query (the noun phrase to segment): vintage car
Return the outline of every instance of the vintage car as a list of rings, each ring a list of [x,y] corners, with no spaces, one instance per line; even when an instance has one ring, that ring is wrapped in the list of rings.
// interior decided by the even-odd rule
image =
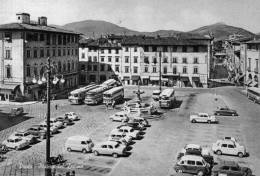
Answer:
[[[8,148],[18,150],[26,147],[29,146],[29,142],[19,137],[15,136],[12,136],[7,139],[8,140],[3,141],[3,144],[7,146]]]
[[[65,117],[66,117],[74,121],[76,120],[80,120],[79,119],[78,115],[74,112],[67,112],[66,114],[65,112]]]
[[[14,132],[11,136],[14,136],[19,137],[25,140],[31,144],[35,143],[37,140],[35,136],[31,134],[28,130],[22,130]]]
[[[72,136],[70,137],[66,140],[65,145],[66,150],[70,152],[73,151],[81,151],[83,153],[91,152],[93,147],[94,147],[94,144],[90,138],[86,136]]]
[[[112,115],[108,118],[113,121],[127,122],[129,119],[129,118],[125,112],[123,111],[119,112],[118,112],[113,115]]]
[[[135,129],[129,126],[123,125],[118,127],[117,126],[117,130],[120,132],[123,132],[128,135],[132,137],[134,139],[138,139],[140,136],[140,131],[139,130],[135,130]]]
[[[212,123],[216,123],[218,122],[215,116],[212,116],[207,113],[196,113],[198,114],[194,114],[190,115],[190,122],[194,123],[199,122]]]
[[[132,137],[128,135],[123,132],[119,132],[118,129],[115,129],[111,131],[109,135],[108,140],[119,141],[125,143],[127,145],[129,145],[132,141]]]
[[[107,142],[103,142],[95,145],[92,150],[93,150],[94,155],[98,156],[98,155],[102,154],[103,155],[111,155],[115,158],[117,158],[120,154],[120,156],[124,156],[126,153],[126,146],[119,143],[115,141],[105,141]]]
[[[46,139],[46,130],[44,130],[39,126],[41,125],[34,125],[30,127],[27,131],[34,136],[38,138],[44,139],[45,137]]]
[[[63,126],[72,125],[74,124],[72,120],[64,116],[59,116],[55,118],[58,122],[62,122],[63,124]]]
[[[229,109],[228,107],[223,107],[221,108],[217,109],[219,110],[214,111],[214,115],[223,116],[238,116],[238,114],[236,110]]]

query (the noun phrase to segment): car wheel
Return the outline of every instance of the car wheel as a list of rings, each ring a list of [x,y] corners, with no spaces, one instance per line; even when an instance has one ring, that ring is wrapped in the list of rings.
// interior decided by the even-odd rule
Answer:
[[[203,176],[204,175],[203,171],[199,171],[197,175],[198,176]]]
[[[100,154],[96,151],[94,151],[94,155],[97,156]]]
[[[67,148],[67,151],[70,152],[71,152],[71,148]]]
[[[18,147],[17,146],[14,148],[17,152],[18,151]]]
[[[195,123],[197,121],[194,119],[190,122]]]
[[[82,153],[85,153],[83,154],[87,153],[87,150],[86,149],[82,149]]]
[[[118,156],[118,154],[117,153],[113,153],[112,157],[113,156],[115,158],[119,157]]]
[[[223,153],[219,150],[217,150],[216,153],[217,155],[221,155]]]
[[[242,154],[244,153],[239,152],[238,155],[241,159],[244,155]]]
[[[236,115],[232,113],[232,116],[234,116]]]

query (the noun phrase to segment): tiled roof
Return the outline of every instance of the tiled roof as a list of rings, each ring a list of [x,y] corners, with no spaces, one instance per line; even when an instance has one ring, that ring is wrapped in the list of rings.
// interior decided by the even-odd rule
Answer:
[[[46,26],[35,24],[16,23],[10,23],[8,24],[4,24],[0,25],[0,31],[3,30],[26,30],[41,31],[52,32],[63,33],[74,34],[79,34],[77,35],[81,34],[73,31],[72,31],[60,28],[59,28],[52,26]]]

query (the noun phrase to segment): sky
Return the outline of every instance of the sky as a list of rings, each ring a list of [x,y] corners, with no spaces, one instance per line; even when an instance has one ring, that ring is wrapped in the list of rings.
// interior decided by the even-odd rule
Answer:
[[[188,31],[207,25],[213,24],[219,22],[223,22],[229,25],[243,28],[256,33],[260,32],[260,0],[0,0],[0,24],[15,22],[15,14],[18,12],[25,12],[31,14],[31,20],[36,20],[40,16],[46,16],[48,19],[48,24],[62,25],[73,22],[87,20],[102,20],[110,22],[120,26],[139,31],[145,31],[149,32],[163,29],[168,30]]]

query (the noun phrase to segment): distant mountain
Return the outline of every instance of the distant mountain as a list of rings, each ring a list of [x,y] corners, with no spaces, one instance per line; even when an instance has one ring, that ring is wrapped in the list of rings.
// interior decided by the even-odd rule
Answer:
[[[226,25],[227,24],[220,22],[222,23],[217,23],[212,25],[204,26],[194,30],[188,32],[195,33],[203,35],[213,34],[215,40],[222,40],[228,38],[229,35],[235,34],[239,34],[244,36],[245,37],[251,37],[255,36],[255,34],[242,28]]]
[[[87,36],[88,37],[93,37],[97,38],[101,36],[102,35],[112,34],[121,35],[139,35],[156,36],[158,35],[163,37],[174,36],[177,34],[181,34],[184,35],[188,34],[189,35],[190,33],[202,35],[208,35],[211,33],[213,34],[216,40],[220,40],[228,38],[229,35],[236,34],[240,34],[246,37],[251,37],[255,35],[251,32],[244,29],[227,25],[223,23],[218,23],[211,25],[205,26],[188,32],[184,32],[172,30],[160,30],[152,32],[141,32],[122,27],[109,22],[97,20],[84,20],[86,21],[82,21],[70,23],[63,26],[62,27],[66,29],[73,30],[81,33]]]

